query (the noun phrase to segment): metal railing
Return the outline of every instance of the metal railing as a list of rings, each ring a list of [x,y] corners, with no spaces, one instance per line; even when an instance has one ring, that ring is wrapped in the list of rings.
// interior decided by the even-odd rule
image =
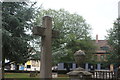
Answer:
[[[111,71],[91,71],[89,72],[93,73],[92,78],[94,79],[107,80],[117,80],[118,76],[117,78],[117,72]]]

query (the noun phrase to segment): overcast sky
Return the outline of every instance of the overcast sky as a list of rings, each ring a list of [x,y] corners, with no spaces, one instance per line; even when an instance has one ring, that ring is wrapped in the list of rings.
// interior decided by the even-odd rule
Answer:
[[[91,25],[92,29],[92,36],[94,40],[97,33],[99,35],[99,39],[105,39],[105,37],[103,37],[107,34],[106,30],[111,29],[109,28],[113,27],[113,23],[116,19],[118,16],[118,1],[120,1],[120,0],[35,0],[39,3],[37,4],[40,5],[42,4],[42,7],[45,9],[49,9],[49,8],[58,10],[59,9],[63,8],[71,13],[76,13],[82,16],[83,16],[84,19],[86,19],[87,23]]]

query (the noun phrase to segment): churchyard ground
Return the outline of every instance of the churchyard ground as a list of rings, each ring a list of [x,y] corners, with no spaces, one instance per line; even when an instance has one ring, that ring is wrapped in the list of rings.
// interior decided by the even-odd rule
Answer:
[[[23,80],[23,79],[26,80],[39,80],[40,78],[39,77],[41,76],[37,75],[36,77],[32,77],[28,76],[31,74],[29,73],[5,73],[5,78],[18,78],[18,80],[22,79]],[[69,79],[68,76],[69,75],[63,74],[58,74],[58,79],[63,78],[61,79],[68,80]]]

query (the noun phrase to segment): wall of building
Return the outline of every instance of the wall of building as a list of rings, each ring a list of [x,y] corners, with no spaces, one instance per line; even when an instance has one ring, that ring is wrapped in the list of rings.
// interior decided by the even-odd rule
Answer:
[[[31,60],[27,62],[26,61],[24,68],[24,70],[31,71],[36,71],[34,70],[40,71],[40,61],[35,61]]]

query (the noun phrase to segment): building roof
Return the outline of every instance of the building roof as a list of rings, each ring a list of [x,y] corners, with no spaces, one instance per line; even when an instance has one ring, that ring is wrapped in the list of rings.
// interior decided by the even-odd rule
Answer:
[[[99,54],[103,54],[107,53],[110,49],[110,47],[108,43],[108,40],[98,40],[98,35],[96,35],[96,40],[93,40],[93,43],[96,47],[96,53]]]

